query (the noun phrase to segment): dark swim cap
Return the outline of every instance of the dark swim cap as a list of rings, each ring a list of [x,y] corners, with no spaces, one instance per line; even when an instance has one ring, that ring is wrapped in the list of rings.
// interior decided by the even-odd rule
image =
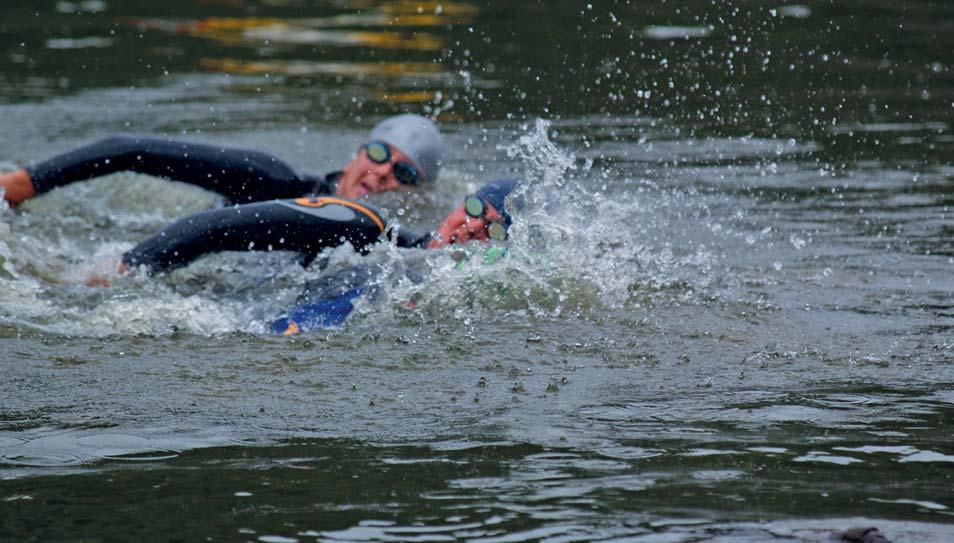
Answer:
[[[493,181],[485,185],[474,194],[483,199],[489,204],[493,206],[502,216],[504,225],[508,227],[512,224],[512,219],[505,207],[505,198],[520,184],[518,180],[503,179]]]

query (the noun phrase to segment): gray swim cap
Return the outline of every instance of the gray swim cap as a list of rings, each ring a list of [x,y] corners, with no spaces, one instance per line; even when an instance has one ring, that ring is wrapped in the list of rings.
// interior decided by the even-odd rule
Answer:
[[[438,177],[443,156],[443,143],[441,135],[435,123],[429,119],[415,114],[404,114],[387,118],[375,126],[370,133],[370,140],[380,140],[394,147],[410,158],[421,170],[422,178],[427,182],[434,182]]]

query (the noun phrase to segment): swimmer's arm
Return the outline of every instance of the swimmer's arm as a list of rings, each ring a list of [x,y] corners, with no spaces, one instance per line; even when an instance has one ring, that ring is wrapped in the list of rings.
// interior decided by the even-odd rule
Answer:
[[[227,148],[217,145],[138,135],[116,135],[53,157],[28,168],[27,172],[34,191],[41,194],[63,185],[121,171],[131,171],[190,184],[221,194],[233,202],[254,202],[301,196],[316,190],[334,191],[332,180],[319,179],[297,172],[278,158],[259,151]]]
[[[335,221],[310,213],[308,207],[298,206],[291,199],[234,206],[202,212],[180,219],[144,241],[123,255],[122,262],[128,269],[144,265],[152,271],[167,271],[187,265],[202,256],[219,251],[260,251],[283,250],[297,252],[309,259],[325,248],[349,242],[358,250],[365,250],[379,239],[382,227],[368,216],[356,213],[354,219],[346,221]]]

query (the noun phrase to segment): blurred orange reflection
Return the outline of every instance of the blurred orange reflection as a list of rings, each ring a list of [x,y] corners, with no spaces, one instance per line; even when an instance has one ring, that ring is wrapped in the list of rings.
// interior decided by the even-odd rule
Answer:
[[[437,95],[437,91],[410,91],[406,92],[380,92],[375,95],[380,100],[387,102],[403,104],[429,102],[436,101]]]
[[[200,20],[175,21],[164,19],[127,19],[126,21],[144,28],[191,35],[232,45],[253,42],[257,45],[266,40],[271,44],[363,46],[382,49],[404,49],[426,51],[435,51],[443,47],[444,40],[431,33],[389,30],[394,28],[431,27],[470,22],[477,11],[476,7],[463,3],[399,1],[381,4],[362,2],[350,5],[367,12],[323,17],[292,19],[249,17],[212,17]],[[366,30],[348,30],[347,27],[358,27]]]
[[[439,63],[423,62],[392,62],[370,63],[293,61],[247,61],[236,59],[201,59],[200,66],[215,71],[245,75],[274,74],[297,76],[328,75],[357,76],[373,75],[387,77],[408,77],[418,79],[445,79],[450,76]]]

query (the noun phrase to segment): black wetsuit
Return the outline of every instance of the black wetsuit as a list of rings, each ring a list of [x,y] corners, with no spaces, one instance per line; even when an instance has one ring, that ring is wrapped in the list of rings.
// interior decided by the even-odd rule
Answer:
[[[355,249],[364,252],[383,237],[394,238],[399,247],[423,247],[429,239],[429,235],[422,236],[403,228],[393,230],[388,228],[379,211],[365,203],[331,197],[311,197],[242,204],[200,212],[177,220],[124,254],[123,261],[129,267],[144,265],[151,271],[166,271],[187,265],[203,255],[223,251],[292,251],[302,255],[303,265],[308,263],[325,248],[351,243]]]
[[[123,261],[128,267],[145,266],[150,272],[165,271],[187,265],[201,256],[218,251],[261,251],[284,250],[300,253],[305,265],[325,248],[350,243],[356,250],[364,251],[383,238],[393,239],[398,247],[426,247],[431,234],[421,236],[402,228],[389,228],[378,210],[362,202],[330,197],[309,197],[242,204],[201,212],[178,220],[124,254]],[[296,305],[270,326],[271,332],[287,335],[342,324],[353,309],[355,299],[368,294],[373,296],[377,288],[371,281],[382,271],[380,266],[355,266],[309,283]],[[509,220],[503,200],[518,184],[514,180],[499,180],[483,186],[476,194],[492,205]],[[424,279],[409,271],[407,278],[418,284]]]
[[[349,242],[357,250],[364,252],[383,238],[393,239],[399,247],[425,247],[431,235],[420,236],[403,228],[388,228],[378,211],[364,203],[332,197],[310,197],[290,200],[277,200],[230,206],[198,213],[178,220],[124,254],[123,261],[128,267],[145,266],[150,272],[165,271],[186,265],[204,255],[218,251],[283,250],[298,252],[306,265],[323,249]],[[380,266],[356,266],[309,283],[296,305],[270,326],[271,332],[288,335],[342,324],[351,312],[358,297],[376,293],[376,288],[368,282],[382,271]],[[420,283],[421,278],[409,272],[407,278]]]
[[[221,194],[232,203],[244,203],[312,195],[333,195],[340,172],[319,176],[297,172],[277,157],[257,151],[227,148],[215,145],[181,141],[167,138],[132,135],[118,135],[59,155],[27,169],[37,193],[44,193],[56,187],[120,171],[130,171],[187,183]]]

